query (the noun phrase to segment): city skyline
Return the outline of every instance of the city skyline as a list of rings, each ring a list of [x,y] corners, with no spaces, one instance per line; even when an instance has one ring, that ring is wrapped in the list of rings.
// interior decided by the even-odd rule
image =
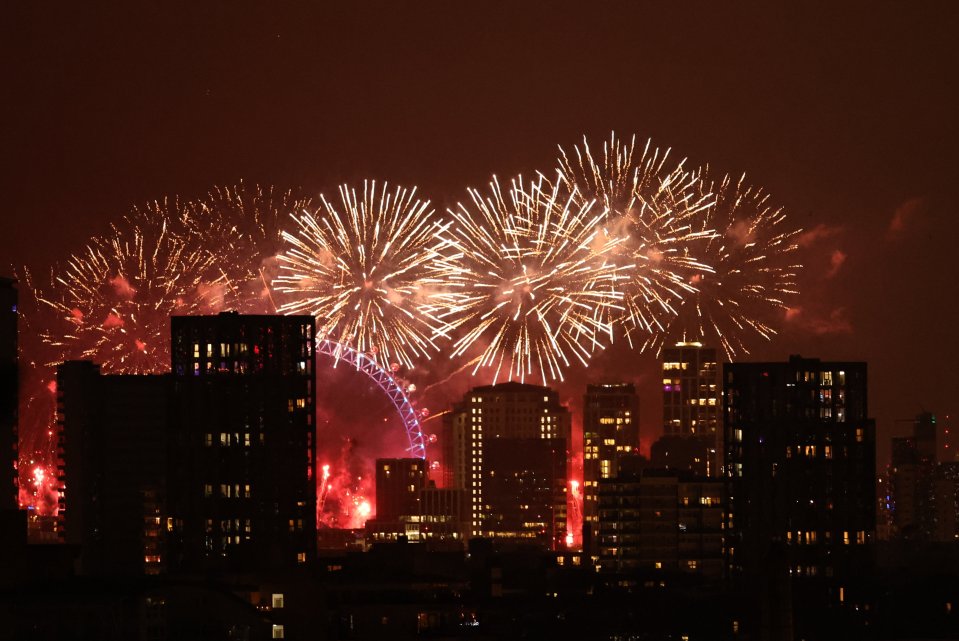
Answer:
[[[15,99],[0,107],[8,136],[5,216],[16,222],[0,241],[5,270],[27,264],[40,273],[132,208],[166,196],[199,197],[216,184],[257,183],[331,194],[339,183],[373,178],[419,187],[440,211],[465,198],[464,186],[482,187],[493,172],[502,177],[553,167],[558,143],[569,149],[585,135],[597,143],[614,131],[672,149],[673,156],[746,177],[766,189],[802,232],[802,294],[771,342],[751,341],[749,360],[783,359],[794,353],[869,362],[882,461],[888,458],[887,437],[899,434],[895,421],[925,410],[956,417],[955,341],[949,340],[957,300],[944,291],[957,227],[949,223],[957,128],[945,109],[947,86],[939,81],[957,61],[948,35],[956,13],[881,5],[863,13],[852,8],[699,10],[614,6],[606,13],[581,16],[568,6],[545,12],[535,3],[506,16],[465,7],[456,12],[372,7],[354,12],[318,9],[306,12],[193,10],[176,19],[143,9],[123,14],[44,14],[34,6],[11,10],[11,17],[35,26],[5,38],[6,59],[29,62],[9,70]],[[568,374],[574,416],[580,387],[609,379],[635,383],[648,408],[655,408],[655,359],[613,346]],[[523,67],[541,56],[561,62],[543,67],[547,79],[576,98],[546,105],[519,92]],[[492,382],[464,377],[426,405],[441,406],[470,386]],[[428,385],[457,366],[437,358],[419,366]],[[639,418],[645,447],[658,435],[659,416],[644,411]],[[595,44],[581,61],[562,37]],[[360,23],[368,35],[361,45],[341,36]],[[640,24],[634,48],[616,48]],[[377,100],[370,90],[374,85],[395,87]],[[347,100],[325,100],[341,86]],[[663,28],[682,24],[685,36]]]

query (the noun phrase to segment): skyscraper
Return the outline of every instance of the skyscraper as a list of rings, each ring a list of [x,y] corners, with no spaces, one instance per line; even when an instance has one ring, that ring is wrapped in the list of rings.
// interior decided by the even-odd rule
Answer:
[[[172,322],[172,360],[174,395],[171,476],[169,504],[172,519],[171,564],[186,569],[282,567],[304,563],[313,557],[316,543],[315,417],[314,320],[313,316],[244,316],[228,313],[205,317],[173,317]]]
[[[558,393],[546,387],[511,382],[491,386],[477,387],[467,393],[463,401],[455,406],[446,424],[451,445],[447,450],[450,459],[447,463],[451,485],[466,491],[469,498],[470,532],[472,536],[488,536],[502,538],[529,538],[554,548],[560,546],[566,535],[566,480],[571,423],[569,411],[559,403]],[[512,504],[526,516],[514,518]],[[515,492],[520,492],[531,501],[519,501]],[[556,463],[559,456],[564,460],[561,467]]]
[[[16,468],[18,453],[18,297],[15,280],[0,277],[0,471],[0,510],[16,510],[18,506],[18,482]]]
[[[705,347],[700,342],[679,342],[674,347],[664,349],[662,357],[663,391],[663,442],[651,453],[653,466],[690,471],[701,476],[719,476],[721,461],[721,397],[722,389],[716,349]]]
[[[639,400],[633,385],[626,383],[588,385],[584,399],[583,430],[583,543],[585,552],[590,553],[597,539],[599,530],[598,491],[600,479],[615,478],[619,473],[619,461],[621,456],[634,453],[639,447],[638,419],[639,415]]]
[[[800,601],[812,607],[826,602],[839,603],[851,598],[850,585],[867,574],[872,562],[872,545],[876,525],[875,424],[868,416],[866,363],[828,362],[794,356],[787,363],[738,363],[724,365],[724,435],[729,504],[727,547],[731,574],[763,598],[785,584],[794,593],[817,586]],[[768,602],[769,607],[758,611],[764,620],[755,624],[775,628],[772,618],[791,597]]]

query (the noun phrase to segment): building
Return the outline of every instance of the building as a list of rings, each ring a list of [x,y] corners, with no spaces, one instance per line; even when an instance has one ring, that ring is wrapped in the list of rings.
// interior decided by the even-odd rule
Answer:
[[[170,514],[170,565],[183,570],[282,568],[307,563],[316,553],[316,531],[314,318],[310,316],[250,316],[226,313],[215,316],[172,317],[172,364],[174,388],[168,502]]]
[[[647,469],[642,471],[625,472],[614,478],[599,480],[599,512],[598,565],[601,571],[619,574],[658,574],[664,577],[669,574],[690,574],[713,580],[722,578],[724,569],[723,528],[724,524],[723,483],[721,479],[697,478],[686,472]]]
[[[715,441],[712,436],[704,435],[687,436],[673,435],[665,435],[655,441],[650,448],[650,463],[653,468],[686,472],[695,476],[710,477],[715,477],[715,473],[720,467],[716,462],[717,453]]]
[[[83,574],[135,575],[160,573],[165,567],[166,504],[168,411],[172,388],[170,376],[101,375],[99,366],[87,361],[69,361],[57,367],[59,478],[60,486],[59,533],[65,543],[79,546],[79,571]]]
[[[868,416],[866,363],[857,362],[827,362],[794,356],[784,363],[737,363],[724,365],[724,420],[725,468],[728,487],[727,553],[730,573],[745,589],[757,591],[757,619],[751,625],[771,630],[789,621],[795,602],[810,608],[854,601],[853,583],[861,587],[873,564],[873,543],[876,524],[875,423]],[[816,617],[803,617],[797,610],[794,620],[812,625]]]
[[[376,460],[375,465],[376,484],[375,488],[377,520],[395,521],[402,515],[419,514],[419,493],[427,484],[427,461],[419,458],[390,458]]]
[[[891,438],[892,454],[887,474],[889,481],[889,510],[893,537],[907,540],[949,542],[954,540],[957,532],[956,519],[956,485],[955,462],[940,463],[938,454],[943,450],[939,447],[940,433],[935,414],[923,412],[910,422],[913,428],[911,435]]]
[[[568,409],[559,403],[558,393],[546,387],[510,382],[501,384],[474,388],[453,409],[446,422],[448,433],[447,462],[449,486],[465,491],[469,499],[470,535],[531,541],[554,548],[562,546],[566,537],[568,446],[570,441],[571,419]],[[533,502],[518,501],[513,491],[520,491]],[[524,515],[513,514],[511,505],[522,511]],[[561,469],[557,462],[561,452],[563,461]],[[538,440],[549,442],[533,445]]]
[[[598,536],[598,487],[600,479],[613,478],[619,474],[619,461],[623,455],[636,453],[639,446],[639,401],[634,385],[625,383],[588,385],[584,399],[583,412],[583,543],[585,552],[590,553]]]
[[[705,347],[700,342],[679,342],[673,347],[664,349],[662,357],[663,391],[663,434],[669,444],[665,448],[671,456],[662,465],[671,469],[685,470],[701,476],[720,476],[721,454],[721,402],[722,388],[717,349]],[[681,444],[680,438],[689,439],[689,443]]]
[[[446,546],[461,550],[469,536],[468,517],[468,503],[465,491],[453,488],[438,488],[431,480],[416,493],[415,501],[411,502],[410,511],[398,514],[394,520],[386,520],[379,517],[366,521],[366,534],[368,539],[374,542],[381,541],[396,541],[403,537],[410,543],[449,544]]]
[[[18,446],[18,401],[19,379],[18,354],[18,293],[15,280],[0,277],[0,467],[3,471],[0,475],[0,511],[14,511],[18,509],[18,480],[17,476]]]
[[[375,493],[376,517],[367,521],[366,528],[373,539],[394,539],[402,535],[406,536],[407,523],[412,521],[418,524],[420,512],[419,498],[420,493],[427,483],[427,462],[420,458],[389,458],[375,460]]]

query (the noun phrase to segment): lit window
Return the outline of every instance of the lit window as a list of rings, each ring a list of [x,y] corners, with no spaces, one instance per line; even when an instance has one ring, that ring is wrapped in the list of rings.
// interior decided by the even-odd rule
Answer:
[[[272,639],[285,639],[284,626],[279,624],[274,624],[272,627]]]
[[[280,609],[284,608],[284,595],[281,593],[273,593],[272,596],[272,609]]]

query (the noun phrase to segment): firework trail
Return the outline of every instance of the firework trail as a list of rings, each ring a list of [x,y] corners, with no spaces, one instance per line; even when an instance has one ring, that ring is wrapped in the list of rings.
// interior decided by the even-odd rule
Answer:
[[[585,138],[568,153],[560,146],[559,179],[584,200],[593,199],[604,205],[608,213],[603,228],[608,238],[623,240],[608,259],[626,268],[611,286],[623,292],[622,312],[614,320],[622,322],[630,345],[638,336],[640,343],[662,332],[677,312],[677,307],[686,295],[696,290],[689,282],[694,275],[710,272],[711,267],[691,253],[697,243],[713,235],[703,222],[712,203],[710,194],[701,192],[697,176],[683,168],[684,161],[674,163],[669,160],[669,152],[657,149],[648,141],[642,149],[636,147],[635,137],[626,142],[611,134],[600,150],[592,150]],[[608,311],[616,313],[620,308],[612,308]]]
[[[254,314],[275,313],[276,309],[269,284],[278,274],[278,255],[282,248],[282,227],[291,215],[309,209],[310,199],[291,190],[284,191],[271,186],[248,185],[242,182],[233,186],[219,186],[212,189],[203,200],[196,205],[195,212],[186,222],[189,232],[198,237],[198,242],[216,255],[218,262],[236,289],[235,309],[242,313]]]
[[[433,212],[428,201],[418,200],[415,189],[394,188],[367,181],[359,192],[345,185],[339,187],[340,202],[332,202],[322,197],[318,211],[294,216],[295,233],[283,232],[286,249],[279,257],[279,274],[273,281],[274,288],[284,301],[277,310],[282,313],[310,313],[318,318],[318,335],[367,353],[385,368],[397,364],[410,368],[417,357],[427,358],[438,349],[435,339],[445,333],[443,325],[437,318],[433,290],[442,283],[443,273],[435,264],[444,241],[438,240],[446,227],[431,220]]]
[[[495,176],[486,195],[475,189],[469,190],[470,202],[449,211],[454,223],[444,235],[449,247],[441,265],[448,288],[437,296],[444,308],[440,316],[459,332],[452,351],[453,358],[472,350],[480,352],[480,359],[473,370],[473,375],[482,367],[491,368],[493,383],[501,376],[524,381],[527,376],[538,376],[545,382],[563,378],[563,371],[573,360],[584,364],[611,329],[602,316],[621,302],[614,285],[622,270],[604,259],[614,250],[620,239],[606,238],[600,229],[606,212],[591,201],[586,203],[557,180],[552,185],[541,175],[528,186],[518,177],[504,192]]]
[[[663,331],[650,337],[649,346],[658,350],[669,340],[688,340],[721,345],[728,358],[750,353],[746,345],[750,338],[760,337],[767,340],[777,332],[770,324],[785,309],[788,298],[797,294],[796,275],[801,266],[793,262],[792,254],[798,247],[794,239],[802,230],[788,226],[783,210],[772,205],[768,195],[761,189],[747,185],[743,176],[738,181],[726,176],[715,182],[709,181],[707,168],[699,176],[702,191],[710,193],[713,200],[704,226],[718,231],[694,241],[696,254],[711,266],[710,271],[691,275],[689,283],[695,290],[686,295],[678,310],[678,314]]]

